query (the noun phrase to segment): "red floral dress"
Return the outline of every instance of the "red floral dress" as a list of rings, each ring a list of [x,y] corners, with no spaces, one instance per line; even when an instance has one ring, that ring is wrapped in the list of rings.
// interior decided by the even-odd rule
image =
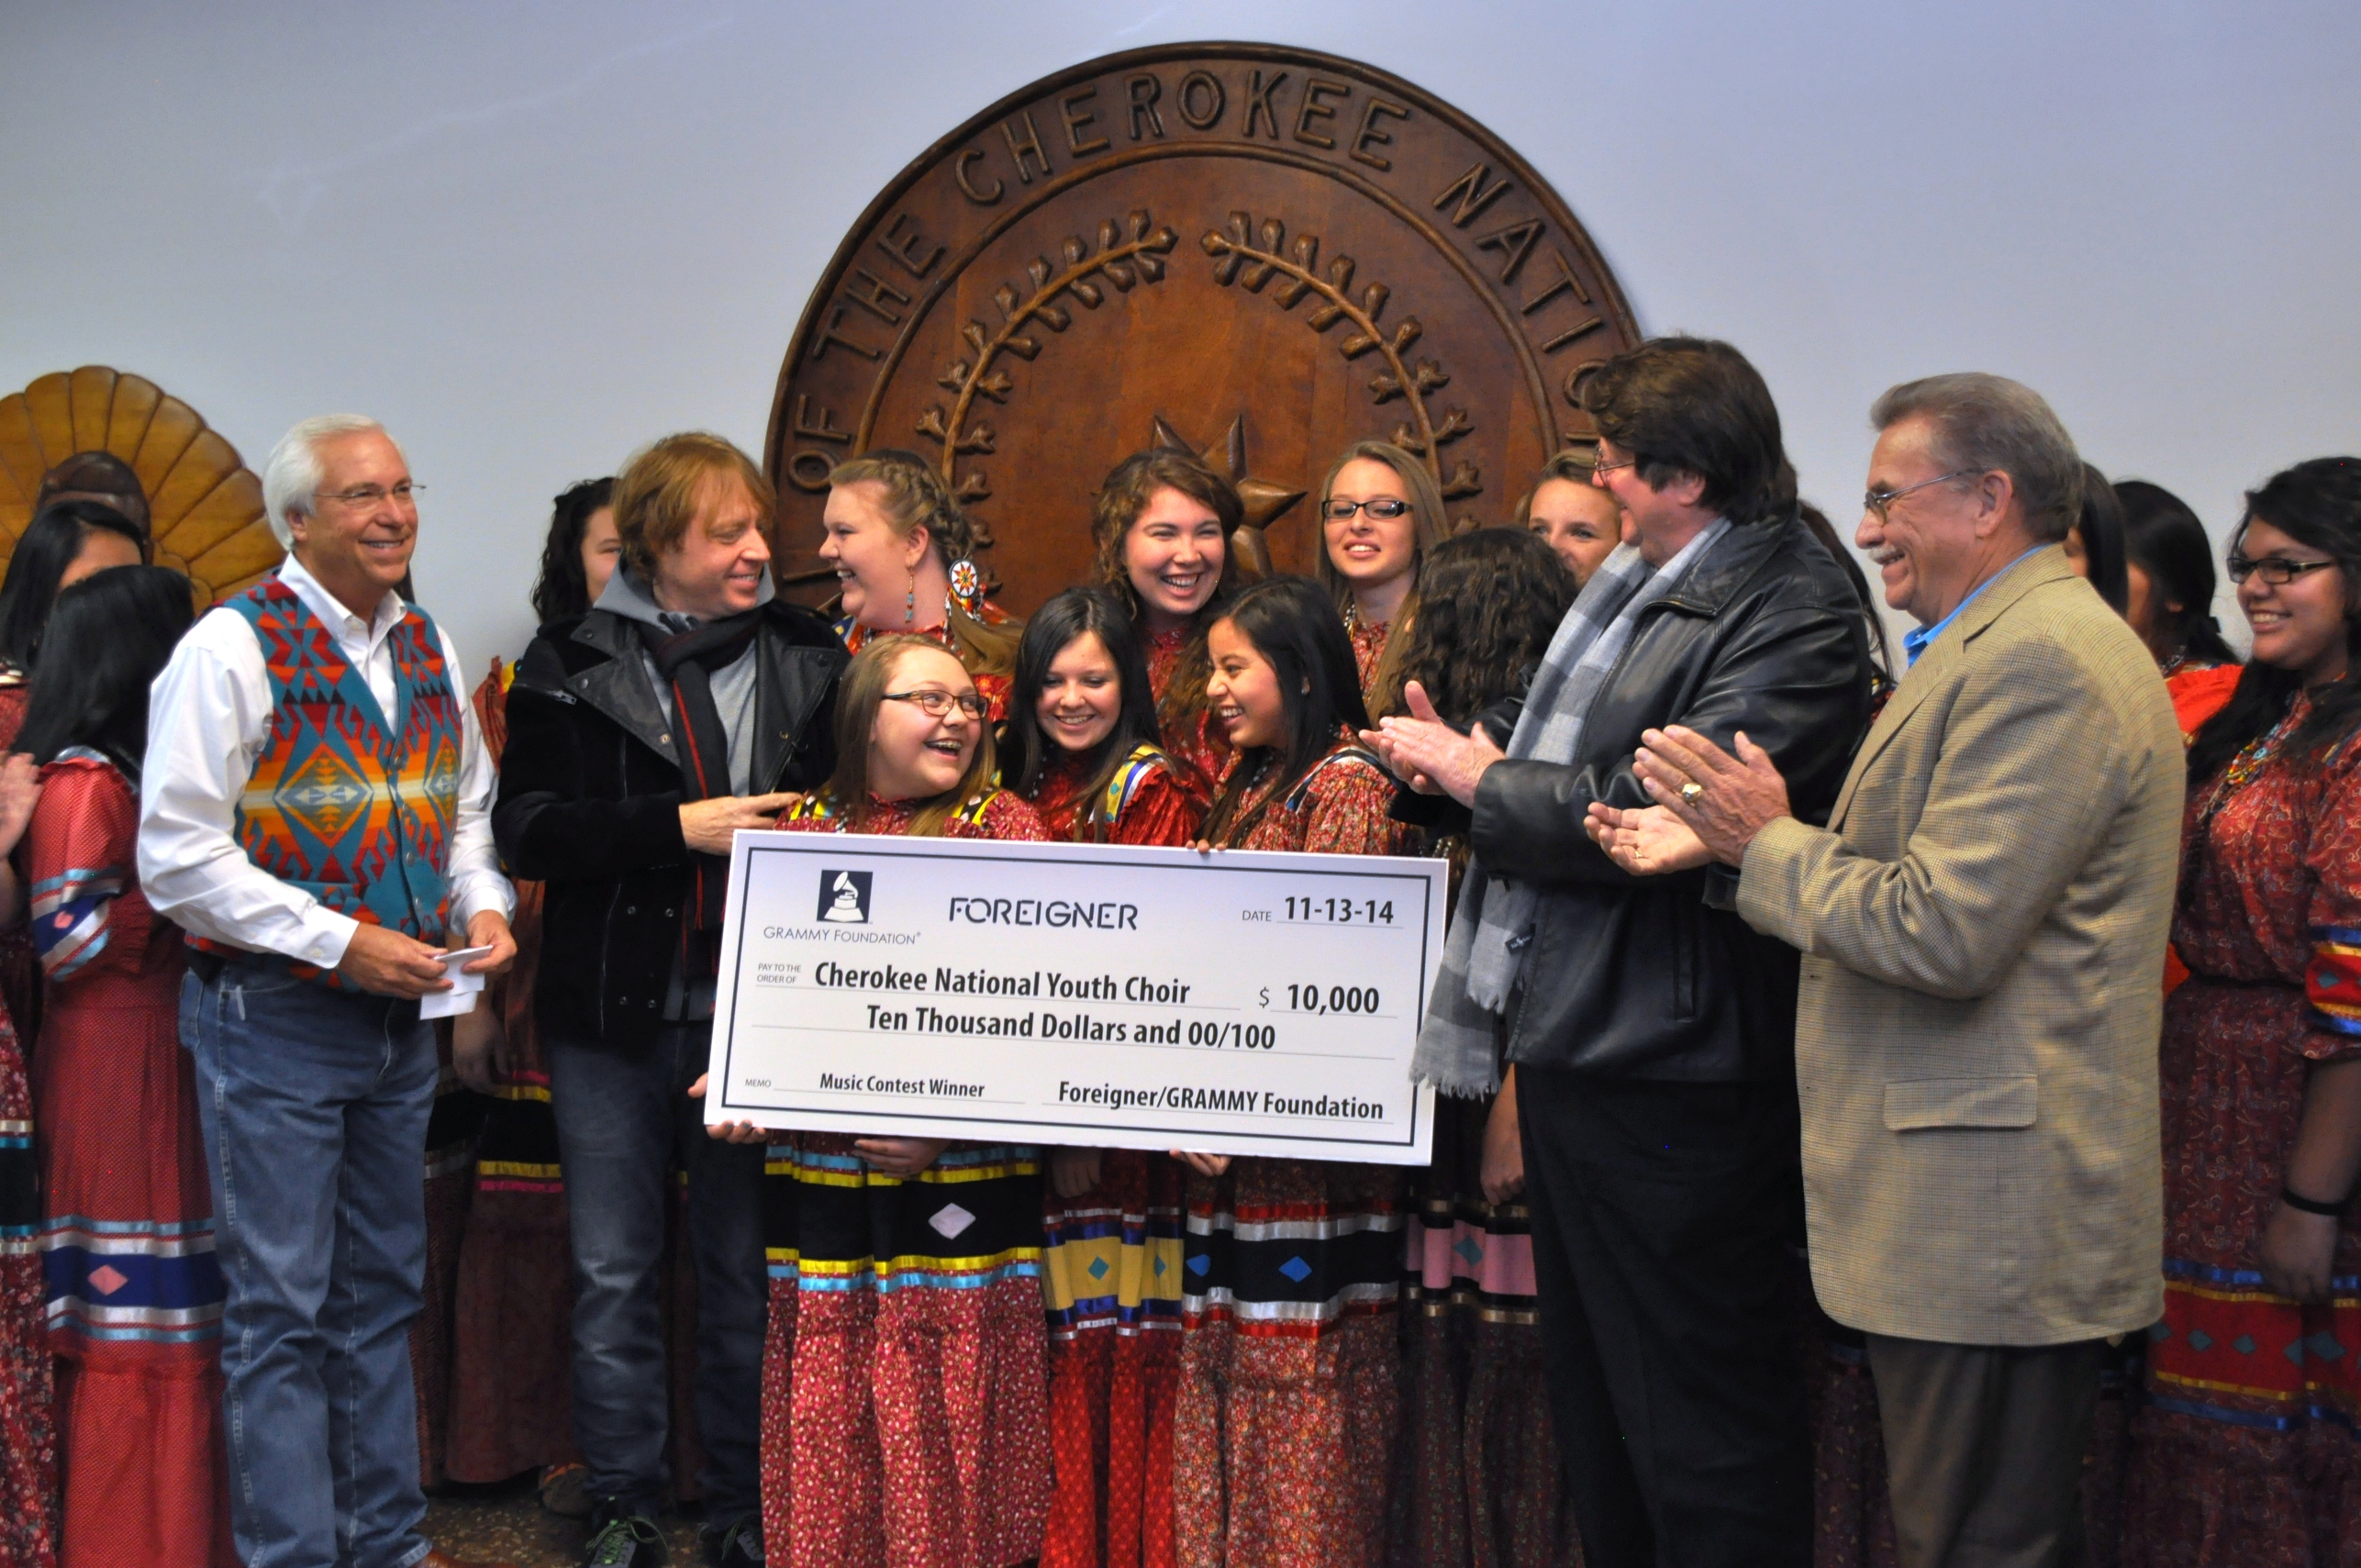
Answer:
[[[2279,1197],[2311,1065],[2361,1057],[2361,740],[2349,739],[2322,762],[2289,758],[2280,747],[2310,707],[2300,697],[2285,723],[2191,795],[2183,846],[2184,880],[2172,936],[2192,974],[2168,999],[2162,1044],[2166,1310],[2147,1346],[2146,1404],[2135,1418],[2122,1562],[2143,1568],[2220,1564],[2255,1568],[2351,1562],[2361,1541],[2361,1454],[2353,1428],[2361,1409],[2361,1246],[2348,1218],[2333,1255],[2331,1305],[2305,1307],[2269,1293],[2256,1266],[2256,1245]]]
[[[1123,845],[1181,846],[1193,840],[1209,801],[1199,782],[1164,751],[1144,744],[1136,750],[1103,789],[1086,794],[1083,768],[1067,754],[1049,761],[1029,802],[1041,819],[1046,833],[1053,840],[1106,842]]]
[[[54,1568],[56,1469],[51,1355],[44,1328],[44,1276],[39,1244],[40,1201],[33,1140],[32,1105],[24,1058],[14,1029],[0,1015],[0,1563],[12,1568]]]
[[[987,720],[995,725],[1005,721],[1013,678],[1010,673],[980,672],[970,667],[969,675],[988,706]],[[834,628],[849,652],[857,655],[872,636],[883,635],[846,616],[836,621]],[[977,601],[971,613],[976,621],[996,626],[1011,624],[1012,617],[990,601]],[[960,651],[953,644],[948,619],[943,624],[910,633],[937,642],[956,654]]]
[[[1208,795],[1222,778],[1231,755],[1226,736],[1201,702],[1164,717],[1163,743],[1165,752],[1196,771]],[[1144,645],[1152,691],[1162,713],[1166,692],[1193,639],[1202,632],[1176,629],[1144,632]]]
[[[1393,1456],[1399,1418],[1398,1316],[1404,1229],[1403,1174],[1397,1166],[1239,1157],[1218,1180],[1190,1173],[1184,1247],[1184,1321],[1175,1437],[1177,1561],[1186,1568],[1372,1568],[1382,1560]],[[1281,800],[1269,784],[1249,790],[1225,840],[1238,849],[1369,854],[1396,853],[1402,829],[1387,817],[1394,786],[1376,766],[1341,735],[1336,748]]]
[[[919,1177],[907,1182],[874,1173],[854,1152],[852,1134],[786,1132],[767,1150],[766,1224],[771,1297],[764,1358],[762,1449],[763,1530],[770,1562],[807,1568],[1001,1568],[1039,1554],[1051,1487],[1042,1301],[1038,1151],[1027,1146],[952,1143]],[[943,837],[1042,842],[1048,837],[1032,809],[1011,795],[997,792],[955,814]],[[787,831],[840,831],[842,819],[815,796],[779,822]],[[907,835],[917,804],[874,802],[863,833]]]
[[[72,747],[42,771],[42,795],[25,835],[34,939],[49,994],[32,1069],[41,1170],[49,1342],[57,1361],[56,1416],[62,1494],[59,1554],[72,1568],[185,1568],[234,1563],[222,1452],[219,1344],[226,1288],[214,1250],[215,1229],[191,1062],[179,1044],[179,1001],[185,951],[179,929],[155,916],[136,882],[137,795],[124,774],[97,752]]]
[[[1165,1154],[1134,1150],[1102,1151],[1098,1184],[1086,1194],[1064,1199],[1045,1186],[1043,1285],[1047,1307],[1053,1486],[1041,1568],[1167,1568],[1174,1562],[1173,1424],[1181,1310],[1181,1222],[1185,1168]],[[1106,790],[1086,793],[1083,768],[1064,756],[1051,763],[1031,800],[1052,839],[1094,839],[1088,810],[1102,795],[1116,809],[1103,841],[1133,845],[1183,846],[1195,838],[1206,804],[1192,773],[1177,773],[1165,753],[1142,746]]]
[[[21,921],[0,935],[0,1563],[9,1568],[54,1568],[56,1485],[52,1363],[44,1324],[44,1275],[39,1243],[41,1210],[28,1074],[17,1031],[8,1020],[36,982],[28,929]],[[14,670],[0,670],[0,746],[12,745],[24,714],[27,685]]]

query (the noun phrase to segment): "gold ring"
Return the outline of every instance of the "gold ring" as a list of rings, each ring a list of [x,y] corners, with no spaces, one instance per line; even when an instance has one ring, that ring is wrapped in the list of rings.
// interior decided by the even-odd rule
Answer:
[[[1680,788],[1678,793],[1684,804],[1693,806],[1700,800],[1704,793],[1703,785],[1692,780],[1685,783]]]

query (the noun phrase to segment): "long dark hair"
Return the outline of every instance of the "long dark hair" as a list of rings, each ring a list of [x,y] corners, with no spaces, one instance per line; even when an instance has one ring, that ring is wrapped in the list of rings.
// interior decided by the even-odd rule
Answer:
[[[2100,470],[2087,462],[2083,464],[2082,500],[2075,531],[2084,552],[2087,578],[2095,591],[2120,616],[2127,616],[2129,597],[2123,512],[2113,488]]]
[[[2348,659],[2361,671],[2361,457],[2332,457],[2306,461],[2272,476],[2259,489],[2246,493],[2245,508],[2230,547],[2234,553],[2251,524],[2260,520],[2336,560],[2346,596]],[[2191,786],[2206,782],[2284,717],[2301,685],[2300,674],[2255,661],[2246,664],[2230,701],[2199,730],[2188,757]],[[2312,692],[2312,711],[2287,743],[2289,756],[2305,761],[2318,761],[2344,740],[2361,722],[2361,679],[2349,677]]]
[[[1407,631],[1395,687],[1377,695],[1379,708],[1402,711],[1402,687],[1416,680],[1444,718],[1463,722],[1518,690],[1528,670],[1540,661],[1579,590],[1570,569],[1540,536],[1523,528],[1485,528],[1440,542],[1429,555],[1421,582],[1420,609]]]
[[[585,614],[591,606],[586,575],[581,561],[581,548],[591,515],[612,503],[615,482],[612,476],[578,482],[554,498],[552,514],[530,600],[539,622],[545,624]]]
[[[2150,578],[2152,612],[2168,659],[2177,654],[2200,665],[2230,665],[2241,662],[2222,635],[2211,608],[2218,584],[2210,539],[2200,518],[2183,500],[2159,484],[2129,479],[2112,486],[2122,508],[2127,562],[2135,564]],[[2182,606],[2177,612],[2166,606],[2175,601]]]
[[[1106,739],[1083,763],[1089,795],[1097,793],[1140,743],[1158,741],[1156,711],[1144,658],[1130,616],[1112,595],[1098,588],[1070,588],[1051,598],[1027,623],[1019,648],[1007,718],[999,740],[1003,785],[1029,799],[1037,792],[1048,762],[1063,750],[1041,729],[1038,709],[1052,663],[1071,644],[1084,636],[1096,636],[1116,668],[1120,691],[1117,722]]]
[[[93,500],[57,501],[39,512],[17,541],[0,587],[0,656],[20,672],[34,672],[61,584],[90,531],[102,528],[120,534],[137,544],[143,562],[153,559],[148,535],[113,506]]]
[[[1286,736],[1282,746],[1252,748],[1241,755],[1205,824],[1204,838],[1214,842],[1231,841],[1242,796],[1267,778],[1276,777],[1264,801],[1278,800],[1337,744],[1339,729],[1361,730],[1371,727],[1350,641],[1331,594],[1320,584],[1298,575],[1275,575],[1251,585],[1233,602],[1223,617],[1272,665],[1281,696]]]
[[[47,655],[32,684],[26,717],[16,746],[44,765],[68,747],[84,746],[102,752],[136,783],[148,738],[149,688],[195,617],[189,578],[166,567],[140,566],[106,569],[59,593],[43,645]]]

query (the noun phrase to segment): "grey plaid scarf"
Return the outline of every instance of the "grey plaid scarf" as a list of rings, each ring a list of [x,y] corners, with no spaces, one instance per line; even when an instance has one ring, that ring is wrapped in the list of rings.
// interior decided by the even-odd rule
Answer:
[[[1521,973],[1540,895],[1535,886],[1487,873],[1480,861],[1470,862],[1411,1067],[1413,1081],[1431,1081],[1445,1094],[1474,1097],[1491,1095],[1500,1084],[1498,1029]],[[1634,546],[1620,545],[1600,564],[1560,625],[1532,683],[1506,753],[1509,759],[1571,764],[1577,753],[1587,715],[1632,639],[1643,606],[1666,595],[1731,528],[1725,519],[1716,519],[1659,569],[1652,570]]]

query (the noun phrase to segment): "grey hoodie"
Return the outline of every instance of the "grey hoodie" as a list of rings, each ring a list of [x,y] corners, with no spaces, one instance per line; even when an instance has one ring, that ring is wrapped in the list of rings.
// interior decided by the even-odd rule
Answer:
[[[757,661],[751,642],[744,655],[709,676],[710,690],[728,735],[728,763],[731,792],[741,795],[750,793],[757,689]],[[629,621],[652,626],[668,634],[677,634],[701,625],[699,617],[661,609],[627,566],[618,565],[594,607]],[[640,660],[669,722],[675,719],[669,684],[661,678],[652,657],[642,646]],[[757,608],[774,597],[774,584],[766,567],[757,594]]]

